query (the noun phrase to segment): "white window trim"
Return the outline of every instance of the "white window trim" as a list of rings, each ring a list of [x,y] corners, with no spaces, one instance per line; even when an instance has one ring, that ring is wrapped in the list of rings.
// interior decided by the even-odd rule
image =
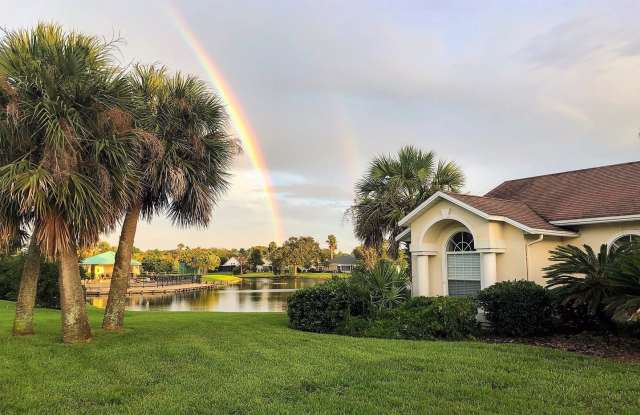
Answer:
[[[610,249],[612,244],[618,239],[624,236],[631,235],[635,235],[640,237],[640,229],[629,229],[620,232],[616,234],[611,238],[609,240],[607,243],[607,249]]]
[[[459,226],[454,228],[447,233],[447,237],[444,239],[444,243],[440,250],[442,258],[441,276],[442,282],[442,288],[443,296],[449,296],[448,283],[448,275],[447,252],[448,254],[447,247],[449,242],[452,236],[459,232],[466,232],[471,234],[474,240],[474,249],[475,245],[476,237],[470,229],[463,226]],[[483,277],[482,272],[482,266],[480,269],[480,281],[482,286]],[[483,254],[476,249],[475,251],[470,251],[479,255]]]

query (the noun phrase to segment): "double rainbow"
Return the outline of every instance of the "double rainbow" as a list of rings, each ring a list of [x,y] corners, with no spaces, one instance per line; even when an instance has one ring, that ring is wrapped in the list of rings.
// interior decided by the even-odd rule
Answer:
[[[238,136],[241,141],[243,149],[258,173],[270,212],[274,230],[274,240],[281,243],[284,239],[284,230],[272,182],[262,149],[256,136],[238,100],[229,84],[222,75],[220,70],[206,50],[197,36],[189,26],[187,21],[177,8],[169,4],[166,11],[172,19],[180,35],[193,52],[226,105],[229,116]]]

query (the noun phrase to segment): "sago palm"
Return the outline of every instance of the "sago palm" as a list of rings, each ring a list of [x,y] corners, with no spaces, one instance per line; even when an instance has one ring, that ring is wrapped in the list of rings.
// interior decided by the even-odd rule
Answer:
[[[367,246],[380,249],[386,239],[389,243],[389,254],[395,258],[398,251],[398,243],[394,238],[402,231],[397,222],[421,203],[438,191],[459,191],[464,184],[464,174],[454,162],[437,161],[435,153],[431,151],[425,152],[412,146],[404,146],[396,156],[384,155],[376,157],[371,163],[367,172],[356,185],[354,203],[349,211],[353,221],[356,236]]]
[[[208,89],[205,83],[193,77],[179,74],[172,77],[167,76],[165,69],[151,66],[136,66],[129,77],[137,97],[136,123],[139,136],[155,150],[139,160],[138,167],[144,173],[140,179],[141,190],[131,202],[124,219],[113,271],[109,296],[103,322],[103,329],[114,330],[122,329],[131,258],[136,229],[140,216],[148,219],[158,214],[167,214],[174,224],[185,226],[205,226],[209,223],[213,207],[227,187],[230,167],[238,148],[235,140],[230,139],[226,132],[227,117],[222,103],[218,97]]]
[[[597,255],[589,245],[584,245],[583,249],[572,245],[560,246],[550,252],[550,260],[552,264],[544,268],[547,287],[555,289],[561,297],[563,303],[575,306],[586,306],[589,314],[596,315],[602,312],[606,299],[611,295],[610,272],[622,250],[609,250],[608,245],[602,244]]]
[[[112,58],[113,45],[93,37],[74,32],[66,32],[58,25],[39,24],[35,29],[6,32],[0,42],[0,77],[3,95],[12,101],[5,108],[15,126],[2,140],[14,150],[8,163],[0,167],[0,193],[17,206],[17,214],[28,217],[33,230],[32,237],[45,255],[57,259],[59,265],[60,297],[62,311],[63,341],[68,342],[86,341],[91,337],[80,280],[77,249],[95,242],[100,234],[112,228],[132,193],[136,193],[137,171],[131,161],[137,158],[139,152],[138,139],[132,133],[131,117],[127,111],[132,98],[130,84],[114,65]]]
[[[623,321],[640,321],[640,245],[635,245],[627,247],[618,253],[618,259],[611,269],[609,279],[610,279],[611,291],[610,295],[607,299],[607,305],[605,309],[612,314],[615,319]]]

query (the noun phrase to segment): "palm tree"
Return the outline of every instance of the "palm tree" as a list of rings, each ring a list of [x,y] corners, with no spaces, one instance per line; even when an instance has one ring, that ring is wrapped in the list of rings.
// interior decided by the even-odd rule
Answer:
[[[337,247],[337,240],[335,236],[336,235],[330,234],[327,238],[327,243],[329,247],[330,255],[330,259],[333,260],[334,256],[334,252],[336,251]]]
[[[610,250],[606,244],[602,244],[597,255],[589,245],[583,245],[584,250],[574,245],[561,246],[551,251],[549,260],[553,263],[545,268],[548,288],[554,288],[562,298],[562,303],[574,306],[586,306],[588,313],[594,316],[600,315],[603,310],[606,299],[611,295],[612,289],[609,278],[611,270],[623,250]]]
[[[123,325],[130,264],[137,224],[141,216],[147,219],[165,211],[174,223],[180,225],[206,226],[210,220],[211,212],[218,199],[227,188],[230,165],[238,149],[236,141],[229,138],[226,132],[227,118],[223,104],[217,96],[209,91],[205,83],[193,77],[179,74],[169,78],[164,68],[137,65],[129,76],[139,102],[135,115],[139,135],[147,145],[148,153],[139,160],[138,168],[144,173],[140,179],[141,190],[128,207],[123,223],[111,281],[110,290],[102,326],[108,330],[120,330]]]
[[[402,231],[397,222],[421,203],[438,191],[458,192],[464,184],[464,174],[454,162],[436,161],[436,154],[431,151],[425,152],[412,146],[402,147],[396,157],[389,155],[378,156],[372,161],[367,172],[356,185],[354,203],[348,211],[353,220],[355,234],[367,246],[382,250],[384,241],[388,241],[389,256],[396,258],[399,244],[394,238]]]
[[[605,310],[611,313],[616,320],[623,321],[640,321],[640,246],[636,243],[627,247],[619,254],[618,259],[611,269],[610,276],[611,293],[610,297],[606,299],[607,304]]]
[[[355,270],[351,279],[352,283],[364,288],[369,292],[371,300],[371,304],[379,311],[392,308],[401,304],[409,295],[408,285],[409,277],[406,269],[401,269],[392,262],[387,260],[380,261],[369,270],[361,268]]]
[[[63,333],[64,342],[88,341],[91,337],[80,280],[77,249],[96,242],[100,233],[110,230],[120,216],[130,194],[136,192],[135,170],[131,162],[139,153],[138,139],[131,133],[131,117],[127,110],[131,101],[131,92],[128,82],[112,62],[113,44],[75,32],[65,32],[58,25],[40,24],[34,29],[6,32],[0,43],[0,102],[4,103],[11,128],[3,128],[2,149],[12,148],[10,160],[0,168],[0,194],[16,207],[16,214],[27,219],[33,231],[31,237],[45,256],[58,259]]]

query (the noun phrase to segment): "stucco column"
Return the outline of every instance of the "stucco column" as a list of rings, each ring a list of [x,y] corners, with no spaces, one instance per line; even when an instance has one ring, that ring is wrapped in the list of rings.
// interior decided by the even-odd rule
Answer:
[[[416,270],[414,274],[414,279],[412,283],[412,296],[429,296],[429,258],[427,254],[422,253],[412,254],[416,256]]]
[[[481,288],[483,289],[492,285],[496,283],[497,281],[496,253],[491,252],[489,253],[481,253]]]

